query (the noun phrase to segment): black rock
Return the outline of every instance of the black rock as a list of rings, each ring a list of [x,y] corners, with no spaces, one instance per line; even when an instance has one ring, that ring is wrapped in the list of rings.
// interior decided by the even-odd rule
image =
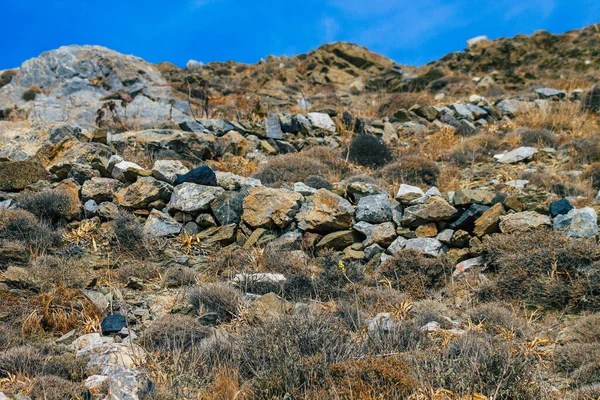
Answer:
[[[202,132],[206,129],[205,128],[202,124],[195,120],[189,120],[183,122],[179,124],[180,129],[187,132]]]
[[[553,218],[559,215],[567,214],[568,212],[574,208],[566,198],[556,201],[552,202],[550,205],[549,210],[552,217]]]
[[[469,232],[473,232],[475,221],[486,211],[491,207],[477,204],[473,204],[461,215],[459,219],[450,224],[450,229],[458,230],[459,229]]]
[[[186,182],[193,183],[206,186],[218,186],[217,182],[216,175],[212,169],[208,166],[201,166],[203,167],[196,168],[183,175],[178,175],[175,181],[174,186],[179,185]]]
[[[105,335],[115,334],[119,332],[124,328],[127,327],[127,323],[126,318],[122,315],[118,314],[114,314],[106,317],[101,323],[102,334]]]

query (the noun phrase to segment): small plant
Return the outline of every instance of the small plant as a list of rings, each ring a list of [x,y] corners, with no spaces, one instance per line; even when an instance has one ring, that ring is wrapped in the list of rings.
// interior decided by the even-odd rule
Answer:
[[[441,170],[435,162],[424,157],[418,156],[406,156],[399,162],[395,162],[387,165],[379,171],[381,178],[393,183],[406,183],[412,185],[424,185],[429,186],[436,185]]]
[[[63,190],[57,189],[34,193],[30,193],[22,195],[17,202],[17,206],[32,213],[40,220],[56,226],[60,225],[71,219],[75,213],[74,210],[79,211],[79,202],[72,196]]]
[[[202,340],[209,336],[210,330],[198,322],[196,318],[186,315],[168,314],[156,320],[145,330],[140,342],[146,349],[151,351],[172,352],[178,350],[187,350],[194,346],[199,345]]]
[[[28,211],[20,209],[12,209],[10,210],[0,211],[0,239],[5,240],[23,242],[36,249],[46,249],[50,247],[58,247],[62,242],[61,235],[54,229],[47,224],[39,221],[33,214]]]
[[[392,153],[384,142],[379,138],[373,135],[365,134],[359,134],[354,137],[345,156],[349,161],[365,167],[378,168],[383,166],[391,161],[392,157]]]
[[[144,242],[145,237],[144,237],[142,225],[134,215],[123,211],[121,211],[118,217],[114,221],[113,232],[118,244],[125,249],[130,250],[139,249]]]
[[[305,183],[309,186],[315,189],[323,189],[332,190],[333,186],[328,180],[319,175],[312,175],[307,178]]]

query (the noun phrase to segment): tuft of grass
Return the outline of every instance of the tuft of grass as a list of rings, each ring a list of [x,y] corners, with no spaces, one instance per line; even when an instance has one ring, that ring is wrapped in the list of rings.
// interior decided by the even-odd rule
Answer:
[[[199,285],[191,290],[189,296],[189,303],[201,313],[216,313],[217,323],[224,323],[229,322],[238,316],[240,312],[242,302],[241,293],[234,288],[228,285],[220,283],[213,284]]]

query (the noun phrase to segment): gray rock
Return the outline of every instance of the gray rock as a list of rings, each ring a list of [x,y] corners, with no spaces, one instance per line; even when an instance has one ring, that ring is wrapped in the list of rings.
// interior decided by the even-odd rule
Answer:
[[[509,152],[502,154],[493,156],[495,157],[499,163],[508,164],[516,163],[522,161],[526,160],[539,152],[536,148],[523,146]]]
[[[323,113],[311,112],[307,116],[314,130],[315,129],[319,129],[331,132],[332,133],[336,132],[335,125],[331,118],[328,114]]]
[[[405,184],[401,184],[401,185],[396,195],[396,200],[400,201],[403,204],[409,204],[413,200],[423,197],[426,194],[418,187]]]
[[[488,112],[484,109],[476,105],[472,104],[468,104],[465,106],[473,115],[475,120],[478,120],[482,118],[486,118],[488,116]]]
[[[542,99],[554,98],[561,99],[565,98],[567,94],[566,91],[549,88],[540,88],[535,90],[535,93]]]
[[[299,193],[304,196],[309,196],[313,195],[316,191],[318,189],[315,189],[301,182],[296,182],[295,184],[294,182],[293,190],[298,193]]]
[[[168,215],[157,210],[152,210],[144,226],[143,230],[146,235],[154,237],[162,237],[178,235],[182,229],[182,224],[177,221]]]
[[[130,162],[126,161],[122,161],[114,165],[111,174],[113,178],[118,180],[122,182],[134,181],[136,177],[141,175],[144,173],[145,169],[137,164]]]
[[[368,196],[362,197],[358,202],[355,217],[357,221],[363,221],[375,224],[392,221],[392,208],[388,196],[385,194],[380,194],[378,195]]]
[[[557,215],[554,221],[554,230],[565,230],[567,236],[581,238],[590,238],[598,235],[597,213],[593,208],[589,207],[578,209],[573,209],[566,214]]]
[[[390,245],[387,249],[387,252],[393,256],[397,256],[405,247],[408,240],[401,236],[398,236]]]
[[[239,224],[243,210],[243,201],[247,194],[246,190],[238,192],[226,192],[220,194],[209,204],[213,214],[220,225]]]
[[[454,114],[457,119],[466,119],[472,121],[475,119],[472,112],[469,110],[467,106],[459,103],[451,104],[451,108],[454,109],[455,113],[456,114]]]
[[[386,250],[377,244],[372,244],[364,249],[365,259],[370,260],[377,256],[381,254]]]
[[[525,212],[514,213],[502,216],[500,216],[500,221],[499,225],[500,229],[503,233],[521,232],[539,228],[542,227],[548,227],[552,226],[551,220],[549,216],[540,214],[533,211],[523,211]]]
[[[413,249],[432,256],[437,256],[440,254],[442,247],[442,243],[436,239],[432,238],[416,238],[414,239],[409,239],[406,241],[405,248],[408,249]]]
[[[270,113],[267,117],[265,121],[266,134],[267,138],[276,139],[282,139],[283,133],[281,126],[280,120],[278,115],[274,113]]]
[[[84,203],[83,208],[86,217],[91,217],[95,216],[98,210],[98,204],[92,198]]]
[[[359,232],[368,237],[372,234],[374,227],[374,225],[363,221],[361,221],[354,224],[353,229]]]
[[[204,186],[186,182],[175,187],[172,195],[170,201],[167,206],[169,212],[178,211],[189,213],[196,213],[209,210],[212,201],[225,192],[221,187]]]
[[[188,168],[184,166],[182,162],[178,160],[157,160],[154,164],[152,170],[152,174],[156,179],[164,181],[170,184],[173,184],[177,178],[177,175],[183,175],[190,171]]]

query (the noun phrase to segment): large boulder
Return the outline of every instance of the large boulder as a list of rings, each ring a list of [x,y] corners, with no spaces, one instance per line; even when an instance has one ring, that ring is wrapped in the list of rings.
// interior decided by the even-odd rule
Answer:
[[[454,206],[469,206],[470,204],[474,204],[491,205],[495,197],[494,193],[486,190],[476,189],[460,189],[454,193],[453,202]]]
[[[189,172],[188,168],[184,166],[182,162],[178,160],[157,160],[154,164],[152,170],[152,174],[156,179],[164,181],[170,184],[174,184],[176,180],[178,175],[183,175]]]
[[[500,216],[500,221],[499,225],[501,232],[506,233],[520,232],[527,231],[543,227],[551,227],[552,225],[551,220],[549,216],[540,214],[534,211],[523,211],[525,212],[514,213],[503,216]]]
[[[216,175],[214,171],[208,166],[202,166],[192,170],[182,175],[176,177],[174,184],[179,185],[183,183],[193,183],[198,185],[209,186],[218,186]]]
[[[243,202],[243,209],[242,220],[252,227],[257,228],[261,227],[269,229],[283,229],[292,222],[298,211],[302,202],[303,198],[301,194],[285,189],[275,189],[263,187],[257,187],[248,189],[248,195]]]
[[[325,189],[318,189],[315,193],[303,206],[297,216],[298,225],[303,231],[323,232],[323,233],[332,231],[349,229],[352,225],[352,221],[354,213],[354,207],[345,199]]]
[[[413,239],[408,239],[403,247],[406,249],[411,249],[416,250],[425,254],[433,256],[438,256],[442,249],[442,243],[436,239],[432,238],[415,238]]]
[[[566,214],[557,215],[554,221],[554,230],[565,230],[568,237],[589,238],[594,237],[598,235],[598,224],[597,219],[598,219],[596,211],[591,206],[579,209],[572,209]]]
[[[84,182],[81,189],[81,193],[83,200],[87,200],[91,199],[98,203],[108,201],[112,201],[115,194],[117,192],[122,188],[123,184],[119,181],[115,179],[95,177]]]
[[[219,195],[210,204],[211,209],[213,214],[220,225],[239,224],[243,211],[243,203],[247,193],[246,189],[239,192],[226,192]]]
[[[6,161],[0,162],[0,190],[5,191],[18,191],[23,189],[30,185],[48,177],[48,173],[44,169],[36,160],[27,160],[23,161]]]
[[[225,192],[223,188],[212,186],[206,186],[193,183],[184,183],[175,187],[172,195],[167,207],[170,212],[180,211],[192,214],[210,210],[210,203]]]
[[[501,203],[497,203],[482,214],[475,222],[473,233],[479,237],[489,234],[499,232],[499,225],[500,217],[506,214],[506,211]]]
[[[118,191],[115,195],[117,202],[124,207],[136,209],[144,209],[157,200],[168,201],[171,196],[172,190],[172,186],[164,182],[159,181],[151,177],[143,177],[145,178],[140,178],[134,183],[129,186]]]
[[[431,197],[424,203],[415,205],[405,208],[401,223],[405,226],[412,226],[414,227],[420,225],[424,222],[435,222],[451,220],[457,213],[457,209],[452,206],[442,198],[438,197]]]
[[[334,133],[336,130],[334,122],[328,114],[323,113],[311,112],[307,116],[312,125],[313,129],[318,129]]]
[[[391,204],[387,195],[388,194],[380,194],[376,195],[361,197],[357,204],[356,213],[356,221],[363,221],[376,224],[391,221],[392,219],[392,211]]]

